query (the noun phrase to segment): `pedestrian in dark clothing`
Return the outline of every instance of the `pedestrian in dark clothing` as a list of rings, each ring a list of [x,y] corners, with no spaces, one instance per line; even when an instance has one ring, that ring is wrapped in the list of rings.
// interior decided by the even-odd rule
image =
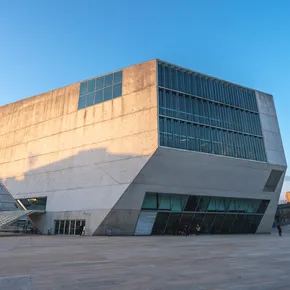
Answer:
[[[277,229],[280,237],[281,235],[282,237],[282,229],[280,224],[277,225]]]
[[[200,228],[199,224],[197,224],[196,229],[196,235],[199,235],[201,230],[201,226]]]
[[[189,230],[187,225],[185,225],[184,230],[184,234],[185,236],[189,236]]]

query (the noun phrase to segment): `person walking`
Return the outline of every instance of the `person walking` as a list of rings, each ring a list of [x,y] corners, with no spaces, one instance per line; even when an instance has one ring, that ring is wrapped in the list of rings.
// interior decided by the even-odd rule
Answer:
[[[184,234],[186,237],[189,236],[189,230],[188,225],[185,225],[184,228]]]
[[[197,224],[196,229],[196,235],[199,235],[201,230],[201,228],[199,224]]]
[[[280,224],[277,225],[277,229],[280,237],[281,235],[282,237],[282,229]]]

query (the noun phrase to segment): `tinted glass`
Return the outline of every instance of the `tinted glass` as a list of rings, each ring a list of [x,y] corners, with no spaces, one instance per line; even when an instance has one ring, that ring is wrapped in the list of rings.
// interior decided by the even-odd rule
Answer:
[[[117,83],[121,83],[122,81],[122,71],[121,71],[114,73],[114,83],[116,84]]]
[[[110,86],[113,84],[113,74],[108,74],[110,75],[106,75],[105,78],[105,87]]]
[[[94,105],[95,101],[94,103],[94,93],[91,93],[87,94],[87,101],[86,105],[87,107],[90,106]]]
[[[54,234],[58,234],[59,230],[59,221],[55,221],[55,225]]]
[[[113,86],[113,98],[114,98],[118,97],[122,95],[122,83],[120,83]]]
[[[257,229],[270,201],[268,200],[249,199],[237,198],[201,196],[194,196],[158,193],[146,193],[143,204],[142,210],[153,210],[157,211],[157,218],[155,222],[153,234],[182,234],[186,228],[189,233],[195,233],[198,224],[201,228],[201,233],[213,234],[246,233],[254,233]]]
[[[165,123],[172,117],[180,120],[171,120],[174,124],[174,133],[172,142],[166,134],[166,126],[160,133],[160,145],[168,147],[176,148],[248,159],[262,161],[266,161],[266,157],[261,130],[259,115],[257,109],[254,92],[222,81],[217,81],[199,74],[195,74],[177,69],[172,66],[159,63],[158,78],[160,87],[159,90],[159,114],[166,118]],[[199,142],[194,142],[192,132],[188,129],[186,134],[182,134],[184,128],[189,126],[196,126],[201,135],[197,137]],[[247,90],[253,101],[250,103],[243,101]],[[187,93],[191,92],[191,95],[187,94],[177,93],[169,90],[173,88],[182,92]],[[199,123],[206,126],[202,126],[193,123]],[[219,104],[215,102],[221,102],[224,104]]]
[[[152,230],[152,234],[162,234],[164,233],[166,224],[169,217],[170,213],[158,213],[156,217],[154,225]]]
[[[103,88],[104,86],[104,77],[100,77],[96,79],[95,82],[95,89],[98,90]]]
[[[75,233],[75,221],[71,221],[70,228],[70,235],[74,235]]]
[[[158,208],[161,210],[171,210],[171,195],[166,195],[158,194]]]
[[[188,199],[187,203],[185,207],[185,211],[195,211],[197,207],[199,201],[199,197],[197,196],[190,196]]]
[[[79,98],[79,102],[78,109],[82,109],[86,107],[86,96],[81,97]]]
[[[112,87],[106,87],[104,90],[104,101],[111,100],[112,98]]]
[[[233,223],[230,230],[230,233],[239,233],[241,232],[241,228],[245,218],[245,215],[237,214],[239,215],[236,215],[233,221]]]
[[[183,213],[180,220],[179,225],[178,231],[179,229],[179,231],[183,231],[186,227],[187,228],[189,229],[191,225],[193,219],[194,213]]]
[[[95,104],[99,104],[99,103],[103,102],[103,90],[98,90],[100,91],[96,91],[95,94]]]
[[[147,193],[145,197],[143,202],[142,209],[157,209],[157,194],[155,193]]]
[[[166,234],[176,234],[179,227],[180,217],[181,219],[181,213],[172,213],[169,218],[166,224],[165,233]]]
[[[82,96],[86,94],[87,92],[87,82],[84,82],[80,84],[80,96]]]
[[[89,80],[88,83],[88,93],[94,92],[95,88],[95,79],[91,79],[93,80]]]
[[[204,219],[202,226],[202,231],[203,233],[207,233],[214,234],[214,231],[212,230],[212,226],[215,216],[214,214],[207,214]]]
[[[59,235],[60,234],[64,234],[64,225],[65,221],[60,221]]]

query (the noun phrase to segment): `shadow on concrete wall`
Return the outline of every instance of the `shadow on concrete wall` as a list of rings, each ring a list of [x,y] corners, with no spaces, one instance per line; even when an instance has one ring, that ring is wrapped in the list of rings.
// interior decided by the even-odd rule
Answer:
[[[62,190],[67,190],[77,188],[90,188],[90,178],[94,175],[89,169],[101,170],[103,172],[102,181],[107,178],[103,186],[114,184],[126,184],[126,178],[134,177],[134,172],[126,176],[126,170],[134,163],[132,160],[146,156],[131,154],[113,154],[109,152],[104,148],[99,148],[82,151],[69,157],[26,171],[24,175],[5,178],[6,179],[0,177],[0,181],[5,185],[12,195],[16,198],[20,196],[43,196],[47,192],[54,192]],[[30,155],[28,159],[29,166],[32,167],[38,162],[38,156],[34,156]],[[83,186],[75,186],[76,180],[79,185],[83,184]],[[93,175],[89,177],[88,172]],[[123,176],[119,173],[124,173]],[[84,174],[82,176],[78,174]]]
[[[115,187],[110,192],[109,196],[112,207],[107,210],[100,221],[96,222],[96,226],[92,233],[101,235],[106,233],[107,226],[102,225],[101,230],[97,231],[98,226],[104,221],[105,224],[110,223],[110,228],[115,228],[118,233],[124,232],[121,225],[124,219],[120,220],[120,216],[124,216],[126,221],[134,219],[130,224],[130,234],[132,234],[132,227],[135,223],[139,213],[135,212],[132,218],[132,213],[116,210],[113,212],[114,220],[112,220],[112,214],[109,215],[109,219],[104,220],[114,206],[148,160],[149,156],[145,156],[133,154],[113,154],[107,151],[105,147],[83,151],[69,157],[29,170],[20,178],[17,176],[8,178],[2,181],[15,198],[48,196],[48,204],[53,198],[53,204],[62,208],[57,211],[63,212],[76,211],[78,209],[70,209],[68,204],[74,200],[69,201],[71,192],[73,200],[78,192],[85,201],[87,192],[90,200],[85,202],[90,204],[90,210],[94,210],[94,202],[97,210],[101,202],[106,202],[106,188]],[[31,153],[27,161],[31,167],[38,163],[42,157],[34,156]],[[66,202],[59,204],[63,199],[58,197],[58,192],[63,196],[65,191]],[[86,209],[80,205],[79,211],[86,211]],[[33,220],[36,224],[41,222],[41,220]],[[100,199],[94,197],[100,193]],[[116,194],[111,192],[116,189]],[[128,228],[125,224],[126,230],[128,233]],[[37,219],[42,219],[38,215]]]

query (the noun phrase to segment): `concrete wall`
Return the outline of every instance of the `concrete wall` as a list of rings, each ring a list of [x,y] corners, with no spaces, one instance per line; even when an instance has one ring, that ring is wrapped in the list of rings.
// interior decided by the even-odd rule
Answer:
[[[265,148],[268,162],[271,164],[276,164],[280,165],[287,166],[285,155],[277,117],[273,97],[271,95],[256,91],[256,95],[257,103],[260,114],[260,118],[262,130],[264,138]]]
[[[0,122],[5,125],[0,126],[0,178],[15,198],[48,196],[47,205],[47,213],[43,222],[45,231],[52,226],[52,220],[60,218],[74,219],[86,217],[88,234],[92,234],[154,152],[158,145],[157,126],[156,61],[149,61],[123,70],[123,96],[82,110],[78,110],[79,84],[75,84],[5,106],[0,108]]]
[[[276,212],[279,199],[287,167],[287,164],[284,150],[280,131],[277,117],[274,102],[273,96],[268,94],[256,91],[256,95],[257,103],[260,115],[261,126],[263,135],[267,159],[268,163],[272,165],[279,165],[284,172],[277,187],[275,191],[272,195],[272,199],[258,229],[258,232],[265,232],[269,227],[268,225],[273,223],[274,217]]]
[[[281,179],[275,192],[264,192],[263,189],[272,169],[276,169],[285,171],[285,167],[276,165],[271,165],[266,163],[201,153],[165,148],[159,148],[146,164],[122,197],[119,201],[116,207],[120,209],[124,207],[130,206],[132,210],[140,210],[146,192],[154,192],[180,194],[218,196],[245,198],[268,199],[270,203],[258,229],[260,233],[270,232],[276,210],[278,200],[284,176]]]

